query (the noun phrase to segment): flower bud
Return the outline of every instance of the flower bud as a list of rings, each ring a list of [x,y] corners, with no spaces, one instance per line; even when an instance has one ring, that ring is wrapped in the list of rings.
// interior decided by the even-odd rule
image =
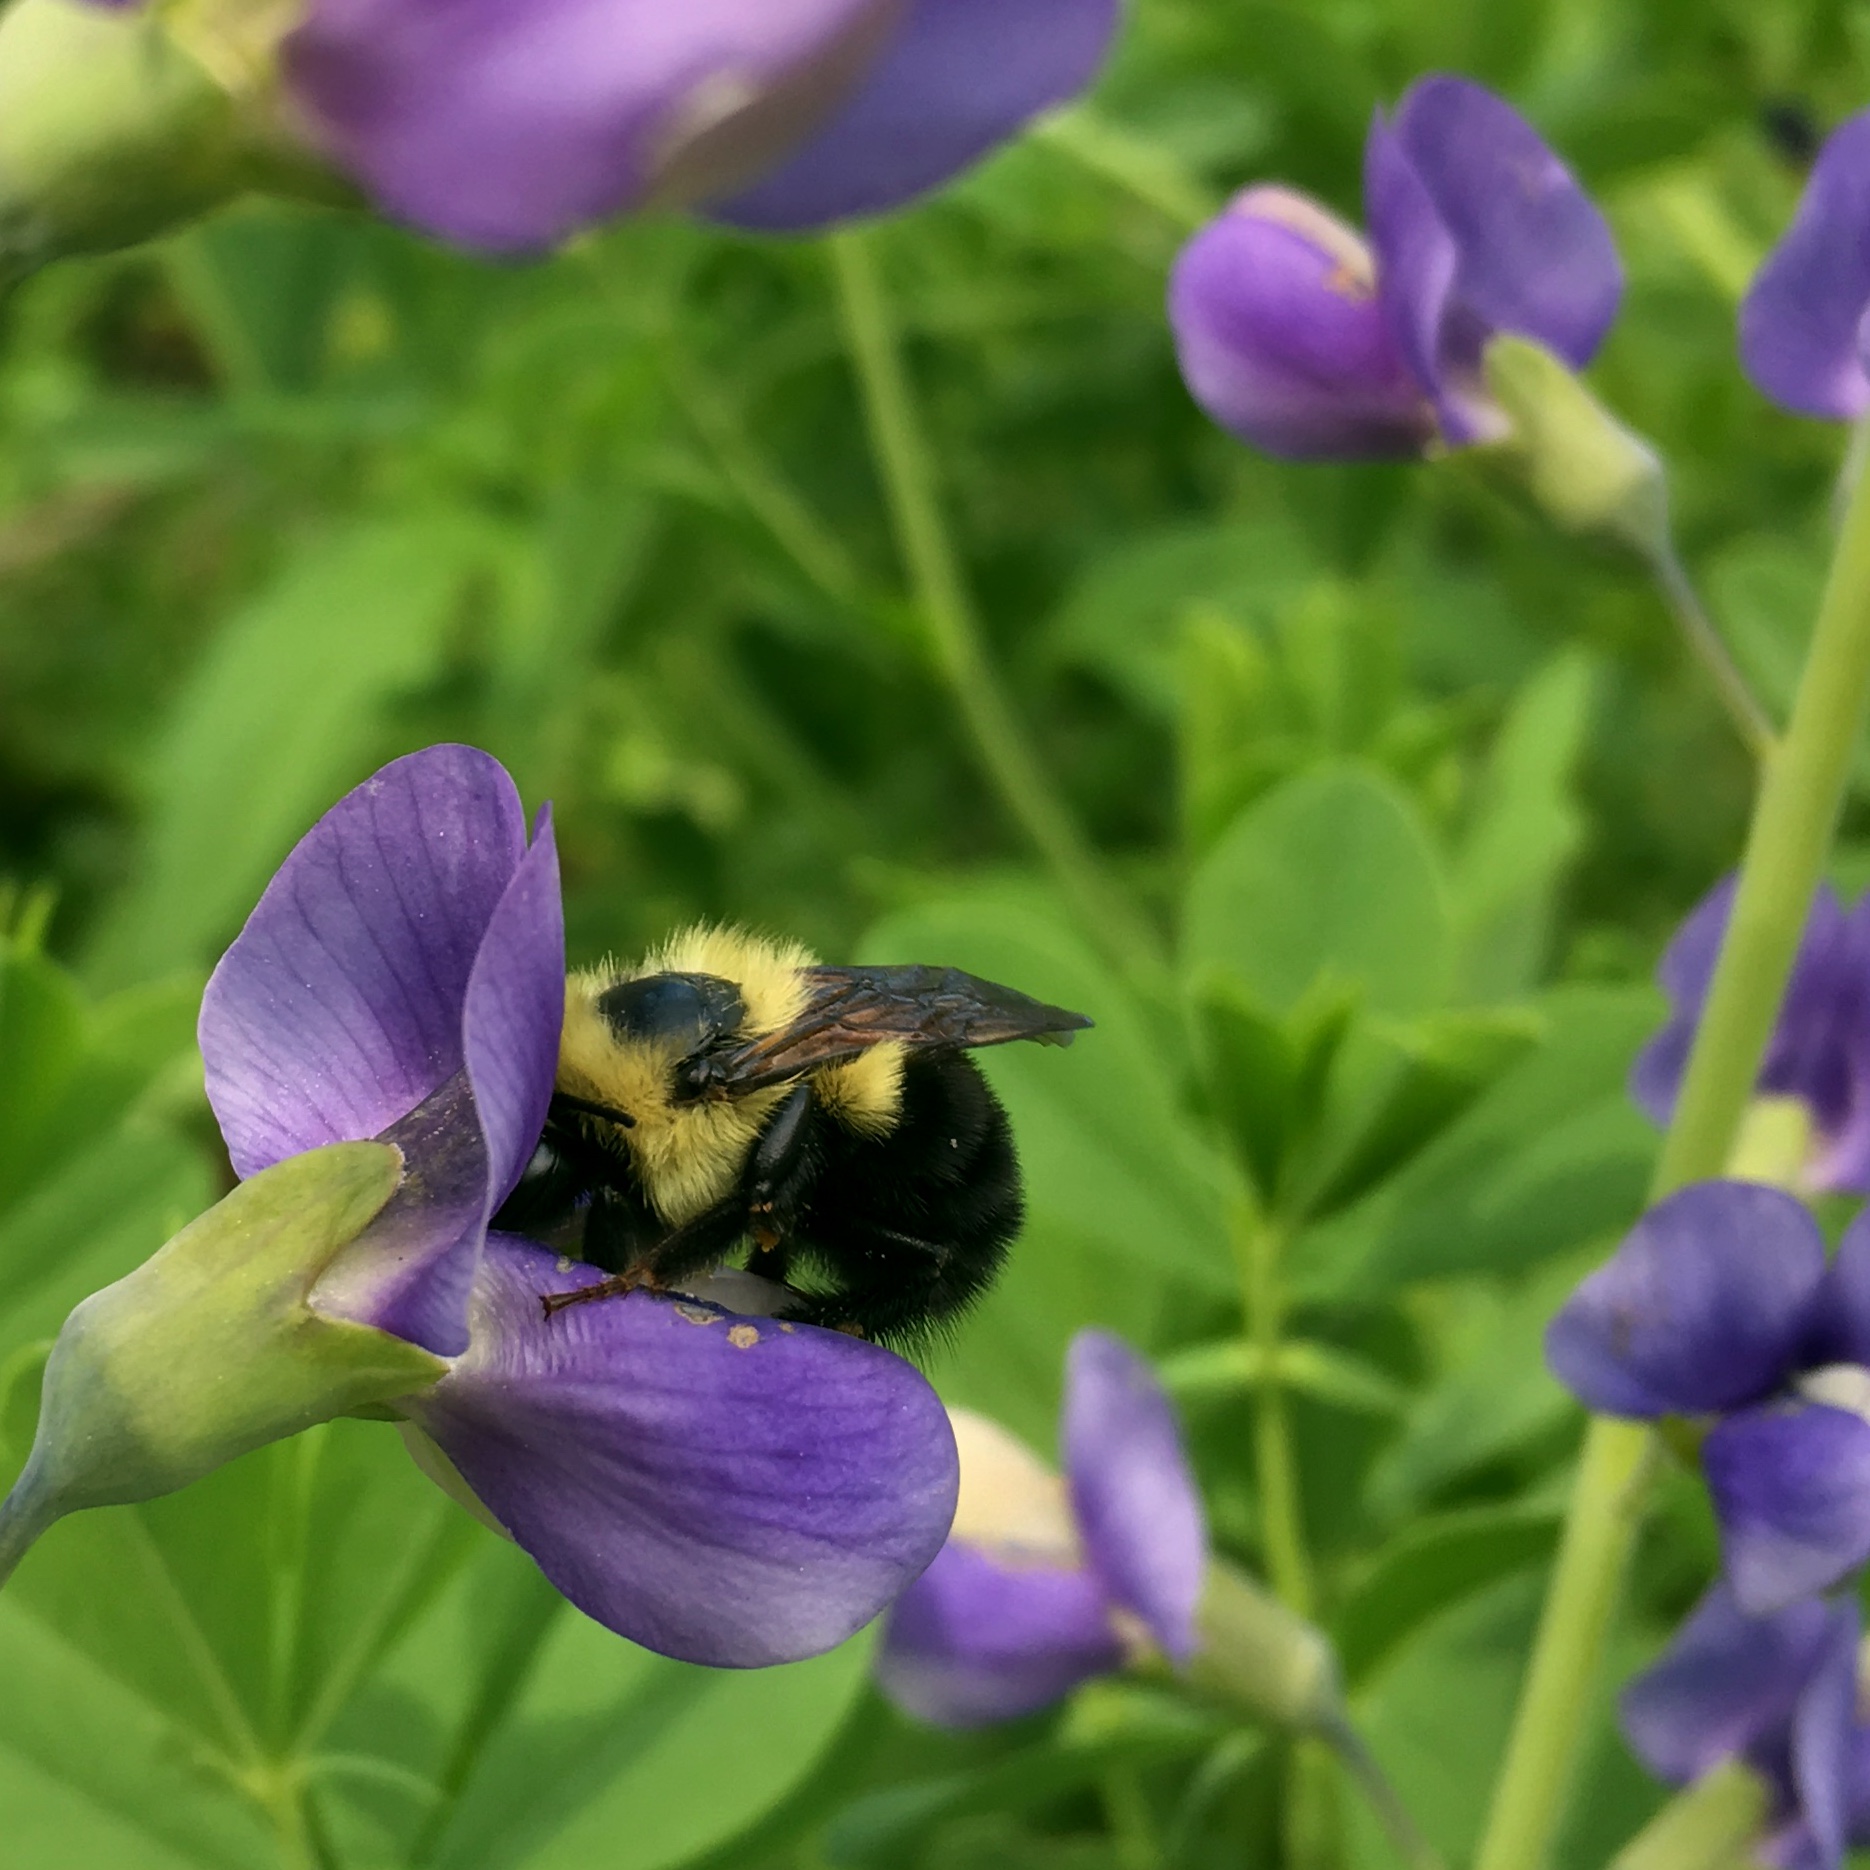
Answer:
[[[360,1141],[311,1150],[249,1178],[133,1273],[81,1303],[64,1325],[47,1364],[38,1430],[24,1472],[0,1511],[0,1578],[39,1532],[67,1511],[150,1498],[177,1489],[240,1454],[321,1421],[425,1389],[447,1370],[441,1359],[383,1331],[319,1314],[309,1299],[320,1273],[386,1204],[402,1176],[402,1155],[388,1144]]]

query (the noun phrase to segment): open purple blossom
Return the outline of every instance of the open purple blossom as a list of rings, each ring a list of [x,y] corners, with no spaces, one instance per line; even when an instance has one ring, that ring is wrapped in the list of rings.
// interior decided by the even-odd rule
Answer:
[[[1817,1223],[1801,1202],[1778,1188],[1737,1181],[1712,1181],[1683,1188],[1646,1214],[1606,1264],[1587,1277],[1548,1327],[1545,1350],[1554,1373],[1593,1410],[1629,1418],[1712,1418],[1700,1455],[1720,1529],[1725,1575],[1742,1610],[1762,1616],[1833,1585],[1870,1559],[1870,1213],[1852,1222],[1829,1266]]]
[[[1756,1086],[1760,1099],[1796,1100],[1798,1160],[1782,1165],[1801,1192],[1870,1193],[1870,903],[1847,912],[1828,883],[1814,898],[1790,981]],[[1663,957],[1658,977],[1672,1005],[1669,1022],[1640,1053],[1631,1074],[1631,1096],[1659,1126],[1669,1123],[1731,914],[1735,887],[1731,877],[1716,885],[1684,922]]]
[[[1664,1783],[1685,1787],[1727,1761],[1741,1760],[1761,1778],[1770,1796],[1766,1833],[1756,1842],[1757,1861],[1786,1870],[1837,1870],[1847,1844],[1870,1843],[1870,1730],[1857,1717],[1857,1686],[1860,1613],[1853,1597],[1800,1599],[1763,1618],[1745,1615],[1724,1583],[1710,1588],[1658,1661],[1630,1682],[1620,1698],[1620,1723],[1635,1754]]]
[[[838,1333],[638,1294],[545,1317],[540,1297],[603,1277],[487,1224],[535,1150],[556,1071],[564,982],[562,921],[550,824],[543,812],[531,844],[513,782],[489,755],[445,745],[394,762],[335,806],[290,855],[211,979],[200,1020],[210,1099],[242,1176],[328,1143],[378,1138],[401,1148],[405,1168],[397,1193],[310,1289],[310,1309],[410,1340],[448,1360],[444,1373],[394,1405],[433,1442],[482,1505],[575,1604],[623,1635],[683,1659],[733,1666],[767,1664],[823,1651],[868,1621],[930,1561],[948,1528],[956,1485],[954,1444],[940,1403],[915,1368],[886,1351]]]
[[[1168,304],[1183,375],[1195,399],[1220,426],[1267,452],[1290,459],[1418,456],[1436,442],[1453,447],[1497,439],[1508,423],[1482,382],[1483,351],[1492,337],[1507,332],[1539,342],[1576,369],[1592,357],[1616,315],[1623,275],[1606,222],[1565,165],[1517,112],[1483,86],[1439,74],[1413,84],[1390,119],[1377,113],[1365,148],[1364,189],[1368,241],[1306,196],[1278,185],[1249,187],[1184,247],[1172,273]]]
[[[1870,359],[1865,326],[1870,319],[1870,111],[1860,112],[1838,127],[1824,143],[1808,179],[1793,224],[1756,275],[1741,306],[1739,324],[1740,355],[1747,374],[1765,395],[1792,412],[1839,421],[1854,421],[1870,409]]]
[[[641,208],[683,203],[745,227],[796,231],[896,207],[939,185],[1091,82],[1115,34],[1120,0],[608,0],[308,0],[279,45],[279,66],[292,124],[391,215],[467,247],[513,252],[547,248],[582,228]]]
[[[880,1686],[899,1707],[932,1724],[962,1728],[1015,1718],[1049,1705],[1083,1683],[1152,1648],[1183,1665],[1195,1651],[1195,1617],[1208,1564],[1205,1520],[1171,1405],[1148,1367],[1120,1339],[1099,1330],[1079,1332],[1068,1354],[1061,1432],[1063,1479],[995,1423],[959,1410],[953,1418],[961,1455],[961,1489],[952,1533],[934,1562],[896,1603],[875,1665]]]

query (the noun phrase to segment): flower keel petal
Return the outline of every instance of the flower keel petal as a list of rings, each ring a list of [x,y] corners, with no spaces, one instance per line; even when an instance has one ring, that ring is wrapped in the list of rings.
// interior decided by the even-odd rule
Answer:
[[[1016,1718],[1056,1702],[1082,1682],[1119,1667],[1123,1652],[1111,1626],[1109,1601],[1095,1576],[1081,1568],[1047,1564],[1011,1565],[983,1550],[952,1541],[894,1606],[874,1667],[879,1685],[894,1702],[915,1717],[942,1727],[968,1727]]]
[[[600,1276],[510,1237],[490,1236],[476,1291],[472,1349],[408,1412],[564,1595],[606,1626],[661,1653],[720,1666],[760,1666],[820,1653],[859,1629],[919,1574],[940,1548],[953,1514],[957,1480],[954,1441],[940,1403],[918,1371],[889,1352],[842,1335],[635,1295],[541,1316],[540,1295],[574,1289]]]

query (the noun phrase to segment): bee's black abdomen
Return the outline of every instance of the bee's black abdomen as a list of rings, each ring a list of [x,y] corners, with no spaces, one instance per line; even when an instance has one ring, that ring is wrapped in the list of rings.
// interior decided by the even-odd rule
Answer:
[[[788,1231],[797,1255],[821,1274],[824,1289],[807,1295],[793,1315],[899,1346],[914,1344],[934,1334],[984,1291],[995,1277],[1021,1224],[1023,1205],[1018,1163],[1007,1115],[971,1058],[959,1052],[912,1053],[904,1065],[902,1114],[883,1137],[863,1135],[822,1113],[810,1144],[815,1169]]]

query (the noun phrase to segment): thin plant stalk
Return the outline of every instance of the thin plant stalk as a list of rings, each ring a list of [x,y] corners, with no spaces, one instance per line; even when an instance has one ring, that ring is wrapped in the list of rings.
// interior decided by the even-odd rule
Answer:
[[[1832,839],[1870,695],[1870,475],[1862,475],[1851,492],[1794,706],[1783,738],[1764,763],[1730,922],[1651,1188],[1651,1200],[1723,1172],[1756,1081]],[[1549,1855],[1640,1513],[1655,1442],[1653,1431],[1639,1424],[1596,1417],[1590,1426],[1530,1663],[1475,1870],[1538,1870]]]
[[[1150,979],[1161,970],[1159,944],[1149,926],[1107,876],[1045,772],[997,678],[938,498],[934,463],[902,360],[896,329],[867,236],[846,230],[827,239],[848,346],[859,386],[872,446],[916,603],[928,629],[937,664],[984,770],[1010,815],[1047,864],[1085,928],[1124,972]]]
[[[1736,662],[1702,603],[1674,547],[1669,545],[1644,555],[1654,581],[1692,656],[1701,666],[1744,743],[1758,762],[1770,759],[1778,743],[1778,730]]]

